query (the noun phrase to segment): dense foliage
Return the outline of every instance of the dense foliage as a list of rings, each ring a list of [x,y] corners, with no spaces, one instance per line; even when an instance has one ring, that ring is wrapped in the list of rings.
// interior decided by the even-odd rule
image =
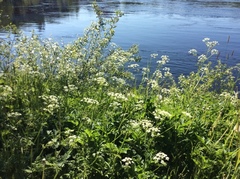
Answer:
[[[94,8],[98,18],[98,22],[93,23],[86,31],[84,35],[72,43],[62,45],[50,39],[41,40],[34,32],[31,37],[26,36],[20,32],[14,36],[10,35],[0,41],[0,178],[89,178],[177,178],[239,178],[240,150],[239,102],[238,95],[235,85],[237,78],[232,73],[238,73],[238,67],[228,67],[219,61],[213,66],[211,62],[211,57],[219,53],[215,48],[218,43],[207,38],[203,40],[207,47],[207,53],[200,55],[194,48],[188,52],[197,57],[198,71],[185,76],[180,76],[176,83],[173,78],[170,69],[165,67],[169,57],[163,55],[159,60],[157,54],[151,54],[149,66],[140,69],[138,62],[137,46],[133,46],[128,50],[124,50],[111,42],[116,24],[122,14],[118,11],[115,17],[104,19],[95,3]],[[134,74],[142,74],[141,82],[136,82]],[[155,65],[156,69],[152,70]]]

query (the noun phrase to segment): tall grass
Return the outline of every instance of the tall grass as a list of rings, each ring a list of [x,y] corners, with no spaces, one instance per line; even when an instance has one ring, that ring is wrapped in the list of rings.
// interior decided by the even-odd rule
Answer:
[[[0,178],[89,178],[225,178],[238,178],[240,171],[240,137],[239,104],[238,93],[235,85],[237,80],[232,71],[239,71],[238,67],[228,67],[219,61],[216,66],[211,64],[211,57],[220,53],[214,48],[218,43],[207,38],[203,40],[207,48],[206,54],[199,54],[194,48],[188,52],[195,56],[199,69],[186,76],[181,75],[176,83],[173,78],[169,68],[165,67],[170,58],[164,55],[159,58],[157,54],[151,54],[151,64],[156,63],[156,69],[151,72],[149,66],[142,69],[138,68],[138,51],[137,46],[133,46],[129,49],[125,50],[111,42],[117,22],[122,14],[118,11],[115,16],[107,19],[103,18],[96,4],[93,4],[98,20],[88,28],[83,36],[68,44],[62,45],[50,39],[41,40],[34,32],[29,38],[20,32],[15,36],[10,35],[0,43],[0,112]],[[135,85],[134,69],[143,75],[140,85]]]

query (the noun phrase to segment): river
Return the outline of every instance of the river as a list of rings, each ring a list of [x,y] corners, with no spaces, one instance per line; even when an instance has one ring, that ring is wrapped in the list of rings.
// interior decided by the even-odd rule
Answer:
[[[99,0],[98,3],[103,12],[106,17],[111,17],[116,10],[120,10],[124,12],[124,16],[119,21],[113,41],[125,50],[133,44],[138,44],[142,59],[140,63],[144,67],[147,61],[152,53],[157,53],[160,55],[168,55],[170,59],[168,66],[174,75],[187,74],[191,71],[196,69],[196,59],[188,54],[188,51],[193,48],[197,49],[200,53],[205,53],[206,48],[201,39],[208,37],[212,40],[216,40],[220,42],[217,47],[220,51],[220,58],[225,64],[234,65],[240,62],[240,2],[236,0],[115,0]],[[95,15],[91,5],[92,1],[88,0],[0,0],[0,10],[2,10],[1,24],[5,25],[11,22],[17,25],[23,31],[28,34],[33,30],[42,38],[52,38],[58,41],[62,41],[66,43],[73,41],[77,36],[81,36],[85,28],[89,26],[91,22],[95,20]]]

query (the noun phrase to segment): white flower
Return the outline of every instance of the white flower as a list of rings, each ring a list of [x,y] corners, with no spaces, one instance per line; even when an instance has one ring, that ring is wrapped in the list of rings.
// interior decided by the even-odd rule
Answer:
[[[206,42],[206,46],[211,49],[217,45],[218,45],[218,41],[211,41],[209,42],[210,41]]]
[[[172,75],[173,74],[169,72],[171,71],[166,71],[165,73],[164,71],[164,76],[167,77],[171,77]]]
[[[123,101],[127,101],[128,99],[125,97],[126,96],[120,93],[109,92],[108,94],[107,92],[108,96],[109,96],[113,98],[115,100]]]
[[[207,60],[207,56],[203,54],[198,57],[199,62],[203,62]]]
[[[76,139],[78,138],[80,138],[75,135],[72,135],[68,137],[69,141],[69,145],[72,146],[76,145],[75,144]]]
[[[153,159],[156,163],[160,162],[161,164],[166,165],[166,161],[169,161],[169,157],[164,153],[162,152],[160,152],[156,154],[153,158]]]
[[[112,79],[113,80],[119,84],[122,85],[126,84],[125,80],[121,78],[119,78],[115,76],[113,76]]]
[[[127,167],[134,163],[135,162],[131,159],[133,158],[128,157],[124,157],[126,158],[122,159],[122,163],[123,162],[125,167]]]
[[[48,112],[52,114],[54,114],[52,113],[60,107],[59,104],[59,100],[57,96],[52,95],[46,96],[48,95],[43,95],[38,97],[41,98],[44,100],[44,104],[46,105],[45,109],[44,107],[43,110]]]
[[[205,38],[201,41],[203,41],[209,49],[211,49],[218,44],[218,41],[210,41],[210,38]]]
[[[150,85],[152,89],[158,89],[159,87],[158,82],[156,80],[152,80],[152,79],[148,81],[148,85]]]
[[[203,67],[199,70],[203,72],[208,72],[210,70],[206,67]]]
[[[122,104],[116,101],[112,101],[114,102],[110,103],[109,107],[113,108],[111,109],[113,110],[117,110],[122,109]]]
[[[70,91],[77,90],[78,88],[74,85],[70,85],[72,84],[68,85],[68,87]]]
[[[90,98],[84,97],[81,101],[86,103],[91,104],[99,105],[99,102],[96,100]]]
[[[165,70],[164,75],[166,77],[171,77],[172,75],[170,72],[170,68],[166,67],[164,67],[163,70],[164,72]]]
[[[156,119],[162,119],[162,117],[165,117],[170,118],[172,115],[168,112],[164,110],[158,109],[156,109],[153,113]]]
[[[134,128],[138,128],[140,124],[140,123],[135,120],[131,120],[130,123],[130,125]]]
[[[195,49],[190,49],[188,53],[194,56],[197,56],[197,50]]]
[[[132,64],[127,66],[129,67],[127,68],[136,68],[140,66],[137,64]]]
[[[151,58],[155,58],[159,55],[155,53],[154,53],[152,55],[151,53]]]
[[[74,91],[78,89],[75,85],[71,85],[71,84],[67,86],[64,86],[64,91],[66,92],[70,92]]]
[[[166,88],[164,88],[160,91],[164,94],[169,94],[170,92],[170,90]]]
[[[104,76],[104,73],[103,72],[99,72],[95,75],[99,77]]]
[[[153,74],[155,77],[159,79],[162,78],[162,74],[160,70],[156,70]]]
[[[205,43],[211,40],[209,39],[211,38],[204,38],[202,41]]]
[[[22,115],[21,113],[17,112],[10,112],[12,113],[8,113],[7,116],[8,117],[14,117],[12,118],[17,117],[18,117]]]
[[[162,60],[158,61],[156,62],[163,65],[166,64],[168,61],[169,63],[169,56],[165,55],[163,55],[162,54],[161,59]]]
[[[158,96],[157,94],[157,98],[160,102],[163,98],[163,96],[159,94]]]
[[[211,55],[218,55],[219,52],[217,51],[219,50],[213,49],[211,51]]]
[[[2,97],[6,97],[12,95],[13,90],[12,89],[10,86],[6,85],[0,85],[0,90],[2,90],[1,95]]]
[[[190,113],[183,111],[182,114],[187,117],[191,118],[192,117]]]
[[[143,100],[138,100],[140,101],[136,102],[135,106],[135,110],[139,110],[144,109],[144,104],[143,106],[144,102]]]
[[[151,137],[159,136],[160,134],[160,129],[156,127],[151,127],[146,130],[147,133],[151,133]]]
[[[150,69],[148,68],[144,68],[146,67],[142,68],[142,73],[145,74],[150,72]]]
[[[142,127],[144,127],[142,128],[146,130],[152,127],[153,127],[153,125],[151,121],[149,120],[142,120],[143,121],[140,121]]]
[[[68,129],[64,132],[66,135],[72,134],[70,133],[74,132],[74,130]]]
[[[95,81],[100,85],[104,86],[108,86],[108,84],[105,78],[103,77],[98,77],[93,80]]]
[[[47,161],[46,160],[44,157],[42,160],[43,165],[45,165]]]
[[[170,68],[166,67],[165,68],[164,66],[163,71],[170,71]]]

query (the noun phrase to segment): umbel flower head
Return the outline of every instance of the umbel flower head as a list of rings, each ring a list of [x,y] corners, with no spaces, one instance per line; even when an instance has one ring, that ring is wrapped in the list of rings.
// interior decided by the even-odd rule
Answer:
[[[169,161],[169,157],[164,153],[162,152],[160,152],[156,154],[153,158],[153,161],[154,159],[155,163],[159,163],[159,162],[164,165],[166,165],[166,161]]]
[[[123,165],[125,167],[127,167],[134,163],[132,159],[133,158],[128,157],[124,157],[126,158],[122,159]]]

